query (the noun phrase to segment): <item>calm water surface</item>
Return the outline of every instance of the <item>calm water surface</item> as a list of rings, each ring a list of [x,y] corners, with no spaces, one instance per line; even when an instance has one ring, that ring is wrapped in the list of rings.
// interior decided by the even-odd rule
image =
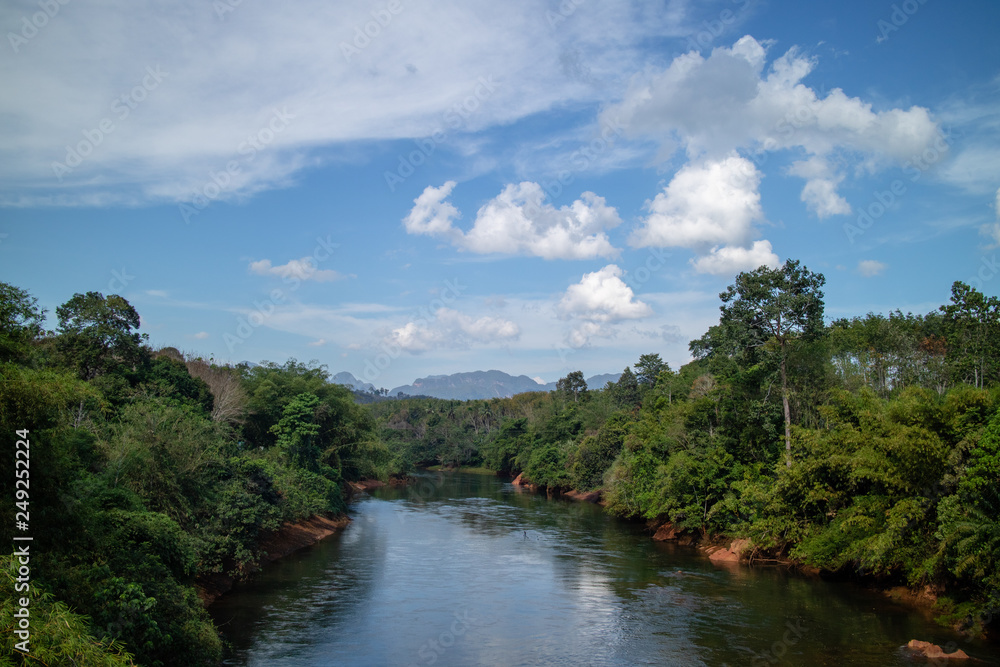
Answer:
[[[969,642],[910,609],[854,586],[810,579],[775,568],[714,565],[691,548],[653,542],[640,526],[617,521],[595,505],[547,498],[522,491],[495,477],[458,473],[422,473],[408,489],[384,489],[351,504],[352,523],[344,532],[269,566],[256,580],[239,586],[209,610],[234,649],[227,664],[271,666],[366,665],[916,665],[899,648],[914,637],[943,645],[951,642],[990,665],[1000,665],[993,646]]]

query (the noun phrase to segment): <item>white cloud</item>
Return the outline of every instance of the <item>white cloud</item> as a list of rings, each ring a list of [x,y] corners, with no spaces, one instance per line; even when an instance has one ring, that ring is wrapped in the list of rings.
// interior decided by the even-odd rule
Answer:
[[[778,256],[772,251],[771,243],[766,240],[754,241],[750,249],[737,246],[714,247],[708,254],[693,260],[692,264],[698,273],[705,273],[722,276],[730,276],[740,272],[752,270],[764,265],[776,269],[780,263]]]
[[[466,233],[451,225],[460,213],[445,199],[456,185],[451,180],[439,188],[428,186],[417,199],[404,224],[409,233],[444,236],[461,249],[480,254],[497,253],[534,256],[550,259],[579,259],[617,256],[621,252],[612,245],[604,231],[622,223],[617,211],[606,204],[605,199],[591,192],[585,192],[570,205],[557,208],[545,201],[546,195],[539,184],[531,182],[508,184],[500,194],[479,209],[473,227]]]
[[[807,160],[793,163],[789,169],[790,174],[807,179],[800,198],[807,206],[811,210],[821,219],[834,215],[845,215],[851,213],[851,205],[835,191],[844,176],[839,174],[834,174],[827,161],[817,156],[813,156]]]
[[[321,338],[319,339],[311,342],[307,345],[314,347],[320,347],[324,346],[328,343],[325,339]]]
[[[266,259],[253,262],[249,265],[250,271],[258,275],[268,275],[277,276],[287,279],[296,279],[304,281],[329,282],[345,277],[336,271],[328,269],[318,269],[316,260],[308,256],[301,259],[291,260],[283,265],[273,266],[270,260]]]
[[[434,314],[434,320],[411,321],[399,328],[393,329],[389,337],[389,342],[411,352],[422,352],[437,348],[451,348],[512,342],[520,336],[520,329],[516,323],[497,317],[483,316],[476,318],[449,308],[439,308]]]
[[[703,251],[716,244],[747,244],[754,234],[753,223],[763,218],[758,189],[762,175],[749,160],[733,155],[720,160],[686,165],[676,173],[666,188],[647,204],[649,215],[642,220],[642,226],[631,235],[629,243],[635,247],[683,247]]]
[[[604,113],[608,117],[619,117],[631,131],[662,137],[677,135],[691,157],[706,153],[717,157],[738,148],[760,147],[768,150],[799,147],[814,155],[825,155],[837,147],[886,156],[902,162],[919,153],[938,137],[938,128],[926,109],[919,107],[873,111],[871,104],[845,95],[841,89],[834,89],[822,98],[814,90],[801,83],[816,64],[793,48],[775,60],[765,74],[766,44],[748,35],[737,41],[732,48],[716,48],[707,59],[693,52],[677,57],[667,69],[634,82],[624,100]]]
[[[442,235],[450,235],[454,233],[452,222],[460,216],[459,211],[449,202],[444,201],[450,194],[456,185],[456,181],[448,181],[439,188],[428,186],[414,201],[414,206],[404,221],[405,230],[411,234]]]
[[[835,88],[823,97],[802,83],[816,63],[793,48],[772,62],[765,72],[767,44],[745,35],[730,48],[715,48],[707,58],[693,52],[676,57],[666,69],[635,78],[623,100],[605,110],[604,119],[618,119],[632,135],[656,137],[663,146],[661,157],[668,157],[678,148],[685,148],[689,159],[705,158],[718,160],[736,150],[764,152],[785,149],[803,150],[807,155],[825,157],[835,153],[863,161],[869,169],[888,162],[903,163],[932,145],[940,136],[938,125],[923,107],[874,111],[871,104]],[[820,216],[845,212],[847,203],[836,193],[837,177],[812,177],[803,192],[803,200]]]
[[[305,0],[292,6],[269,3],[209,3],[202,0],[153,1],[97,3],[87,11],[54,18],[2,66],[5,87],[20,92],[0,98],[0,182],[7,184],[0,194],[6,203],[79,205],[96,202],[186,201],[235,159],[241,168],[219,197],[228,198],[289,182],[299,170],[329,159],[348,159],[349,141],[427,137],[442,127],[451,136],[517,120],[554,107],[600,99],[600,86],[635,68],[636,46],[649,36],[678,35],[683,12],[641,11],[625,0],[579,6],[568,20],[551,27],[542,6],[531,0],[513,0],[502,5],[484,0],[443,1],[411,7],[407,2],[385,27],[372,24],[375,6],[365,0]],[[76,146],[106,118],[113,125],[89,156],[60,183],[53,175],[52,162],[65,160],[66,145]],[[250,159],[247,137],[266,129],[275,109],[287,109],[295,118]],[[494,87],[471,113],[458,117],[453,109],[476,94],[482,76]],[[586,56],[587,82],[566,75],[566,55],[581,49]],[[23,3],[1,3],[0,24],[17,27],[29,7]],[[159,83],[149,78],[133,108],[116,101],[142,85],[147,68],[162,70]],[[368,23],[380,32],[355,53],[345,50]],[[461,120],[457,129],[446,122],[453,116]]]
[[[865,277],[873,277],[878,275],[884,271],[887,267],[887,265],[881,262],[874,260],[863,260],[858,263],[857,269],[860,274]]]
[[[647,206],[649,213],[630,237],[630,244],[636,247],[687,247],[697,254],[691,262],[697,272],[718,275],[729,275],[762,265],[777,266],[778,260],[769,241],[752,239],[758,234],[753,224],[763,218],[759,190],[761,174],[749,160],[732,154],[721,160],[709,160],[684,166],[676,173],[668,185]]]
[[[210,337],[210,333],[203,331],[202,331],[192,335],[192,337],[198,340],[202,340],[207,339]]]
[[[617,265],[611,264],[595,272],[585,274],[579,283],[570,286],[558,304],[557,310],[562,317],[580,319],[596,323],[613,323],[628,319],[637,319],[649,316],[653,311],[648,305],[635,299],[632,289],[621,280],[623,272]]]

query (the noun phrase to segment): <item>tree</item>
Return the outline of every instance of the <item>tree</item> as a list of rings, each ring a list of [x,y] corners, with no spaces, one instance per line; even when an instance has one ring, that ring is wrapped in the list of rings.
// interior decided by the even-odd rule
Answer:
[[[956,281],[952,287],[952,303],[941,307],[950,331],[951,344],[950,349],[961,356],[956,360],[957,370],[967,379],[971,376],[973,386],[980,388],[984,387],[986,377],[995,375],[998,340],[1000,332],[1000,301],[995,297],[989,297],[960,281]]]
[[[710,330],[709,336],[723,337],[722,341],[712,341],[709,348],[732,347],[766,348],[767,344],[776,345],[780,372],[785,431],[786,465],[791,466],[791,424],[787,362],[790,348],[795,341],[814,339],[823,333],[823,295],[824,275],[810,272],[797,261],[789,259],[778,270],[763,266],[753,271],[739,273],[734,284],[719,296],[722,301],[720,325]]]
[[[304,393],[296,396],[284,408],[282,417],[277,424],[271,427],[271,431],[276,435],[278,446],[284,449],[290,460],[299,466],[309,470],[317,471],[320,449],[317,443],[320,427],[316,422],[316,413],[321,400],[312,393]]]
[[[89,292],[85,294],[77,293],[67,302],[57,308],[59,340],[56,345],[72,365],[76,367],[82,379],[89,380],[110,370],[119,363],[131,368],[142,359],[143,351],[140,344],[149,336],[132,332],[140,326],[139,315],[126,299],[118,295],[110,295],[105,298],[100,292]]]
[[[656,384],[661,372],[665,371],[670,372],[670,368],[668,364],[662,360],[659,354],[654,353],[641,355],[639,361],[635,364],[636,378],[640,386],[644,389],[653,388]]]
[[[42,334],[45,315],[45,310],[38,307],[37,299],[29,295],[27,291],[4,282],[0,282],[0,361],[9,360],[22,356],[30,342]]]
[[[575,371],[570,373],[565,377],[557,381],[557,390],[566,394],[572,394],[574,398],[574,402],[577,402],[581,394],[585,394],[587,390],[587,384],[583,376],[582,371]]]
[[[611,394],[616,405],[620,407],[631,409],[640,404],[641,398],[639,384],[630,367],[626,367],[620,377],[617,383],[613,385]]]

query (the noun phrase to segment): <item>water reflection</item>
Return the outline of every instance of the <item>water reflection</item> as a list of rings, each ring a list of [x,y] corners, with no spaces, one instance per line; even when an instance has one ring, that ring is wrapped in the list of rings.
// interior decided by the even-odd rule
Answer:
[[[880,596],[847,586],[802,578],[779,569],[718,568],[689,548],[652,542],[641,527],[612,519],[596,506],[519,492],[499,479],[479,475],[428,473],[412,488],[383,489],[351,506],[354,522],[342,533],[269,567],[257,580],[220,599],[211,610],[235,648],[228,665],[530,665],[553,664],[620,665],[738,665],[763,664],[858,665],[908,664],[897,647],[917,637],[943,644],[958,637]],[[966,652],[989,658],[988,648],[962,643]]]

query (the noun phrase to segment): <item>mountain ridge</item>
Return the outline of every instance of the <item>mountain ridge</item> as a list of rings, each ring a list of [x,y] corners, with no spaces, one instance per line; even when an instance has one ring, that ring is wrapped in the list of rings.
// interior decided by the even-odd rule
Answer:
[[[411,384],[397,386],[389,391],[388,396],[395,397],[401,394],[408,396],[420,395],[453,400],[472,400],[492,398],[505,398],[522,393],[538,391],[546,392],[556,389],[557,382],[540,384],[527,375],[511,375],[503,371],[493,369],[486,371],[461,372],[448,375],[432,375],[415,379]],[[349,372],[344,371],[333,376],[332,381],[362,392],[374,392],[375,388],[371,383],[362,382]],[[598,374],[586,379],[588,387],[592,389],[603,388],[608,381],[615,382],[621,374]]]

